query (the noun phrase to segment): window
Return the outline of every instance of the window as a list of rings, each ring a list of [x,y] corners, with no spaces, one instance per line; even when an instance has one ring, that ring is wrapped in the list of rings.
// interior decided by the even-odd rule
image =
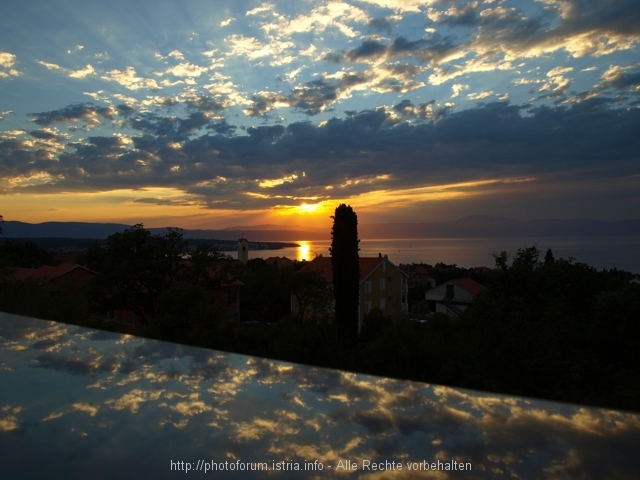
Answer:
[[[371,311],[372,307],[372,303],[371,301],[367,301],[366,303],[365,301],[365,313],[367,314]]]
[[[386,302],[384,298],[380,299],[380,310],[383,310],[383,312],[386,308]]]
[[[380,279],[380,290],[385,290],[386,288],[386,280],[384,279]]]
[[[372,282],[370,281],[366,281],[365,284],[365,293],[371,293],[372,291]]]

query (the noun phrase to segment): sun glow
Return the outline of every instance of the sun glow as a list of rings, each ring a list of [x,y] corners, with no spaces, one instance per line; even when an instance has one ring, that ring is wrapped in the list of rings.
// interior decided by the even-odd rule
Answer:
[[[313,213],[317,211],[319,209],[320,205],[319,203],[315,204],[308,204],[304,203],[298,207],[299,211],[303,213]]]

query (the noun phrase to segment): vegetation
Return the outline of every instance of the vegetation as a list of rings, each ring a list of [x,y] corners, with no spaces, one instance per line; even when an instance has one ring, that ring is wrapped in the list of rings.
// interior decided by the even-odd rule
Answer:
[[[205,246],[187,255],[182,253],[183,240],[179,229],[162,236],[152,236],[140,226],[136,226],[109,239],[106,248],[96,247],[88,252],[86,260],[99,274],[90,292],[70,286],[54,296],[44,296],[36,280],[17,281],[5,272],[0,280],[0,311],[106,328],[115,328],[118,324],[99,321],[105,308],[124,307],[134,300],[145,306],[143,314],[154,312],[142,334],[158,339],[302,363],[446,385],[614,408],[640,411],[640,287],[629,283],[631,273],[614,270],[601,272],[571,259],[555,259],[549,251],[542,260],[537,247],[521,248],[511,260],[505,253],[496,255],[496,269],[475,278],[489,287],[457,321],[437,313],[429,322],[393,321],[375,309],[365,319],[357,348],[344,348],[344,332],[331,314],[310,317],[305,311],[327,311],[330,290],[318,275],[271,267],[261,260],[250,260],[244,270],[231,272],[242,279],[241,304],[243,323],[228,322],[224,305],[212,295],[226,273],[227,258]],[[432,277],[467,276],[473,273],[455,266],[427,266]],[[301,307],[294,316],[290,310],[292,293]],[[114,294],[105,299],[106,287]]]
[[[357,347],[358,341],[358,323],[359,281],[360,276],[359,265],[359,242],[357,228],[357,215],[350,206],[342,204],[336,208],[332,230],[331,259],[333,274],[333,288],[335,300],[335,317],[338,328],[347,345],[351,348]]]
[[[40,248],[34,243],[30,241],[23,243],[12,240],[6,240],[0,246],[0,265],[3,266],[18,268],[37,268],[44,265],[54,265],[54,254],[47,250]]]

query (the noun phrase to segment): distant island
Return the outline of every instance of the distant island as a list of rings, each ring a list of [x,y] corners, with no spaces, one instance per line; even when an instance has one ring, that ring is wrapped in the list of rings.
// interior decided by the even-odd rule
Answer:
[[[39,247],[60,254],[76,254],[83,253],[90,247],[96,243],[101,246],[106,245],[107,241],[105,238],[73,238],[51,237],[28,237],[6,238],[0,237],[0,246],[7,241],[12,241],[22,243],[27,242],[31,242],[35,244]],[[203,244],[207,244],[220,252],[235,252],[237,249],[237,240],[203,239],[185,239],[187,243],[187,251],[194,249],[199,245]],[[299,247],[299,244],[289,242],[253,241],[249,241],[249,249],[254,251],[261,250],[275,250]]]
[[[375,239],[475,238],[579,237],[640,236],[640,218],[614,221],[607,221],[588,219],[540,219],[524,221],[489,215],[476,215],[463,217],[454,221],[434,222],[363,224],[358,225],[360,239]],[[213,241],[222,246],[232,242],[234,246],[237,239],[243,237],[249,240],[251,249],[263,249],[282,248],[296,245],[290,243],[274,245],[278,242],[289,242],[299,240],[330,240],[329,230],[310,227],[279,225],[258,225],[256,226],[240,226],[217,229],[184,229],[184,239]],[[4,221],[3,237],[17,239],[55,238],[94,239],[105,239],[111,234],[123,231],[131,225],[111,223],[55,222],[35,224],[16,221]],[[148,228],[152,234],[166,234],[167,228]],[[271,246],[264,248],[253,247],[252,242]]]

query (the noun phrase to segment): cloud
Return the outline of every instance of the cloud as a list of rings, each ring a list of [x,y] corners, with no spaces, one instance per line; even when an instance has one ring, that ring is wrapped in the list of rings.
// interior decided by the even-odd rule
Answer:
[[[79,375],[86,376],[95,374],[98,370],[99,364],[97,355],[91,355],[87,358],[83,358],[76,356],[58,355],[50,353],[43,353],[35,359],[37,367],[65,371],[73,375]]]
[[[452,98],[459,96],[462,90],[467,90],[469,89],[469,85],[461,84],[453,84],[452,87],[453,93],[451,97]]]
[[[203,67],[193,64],[186,62],[184,62],[169,68],[164,72],[180,77],[198,77],[210,69],[207,67]]]
[[[246,12],[246,16],[256,15],[273,11],[275,5],[267,3],[265,3],[260,6]]]
[[[437,120],[446,110],[442,110],[438,112],[435,108],[435,100],[414,105],[411,100],[404,100],[393,107],[393,111],[397,112],[402,118],[417,118],[423,120],[429,119],[430,120]]]
[[[589,55],[596,57],[634,48],[640,41],[640,20],[633,0],[623,0],[615,4],[577,0],[550,0],[545,3],[547,10],[540,13],[526,14],[517,7],[489,6],[482,2],[472,2],[442,10],[430,7],[426,14],[435,24],[467,31],[467,36],[441,36],[437,30],[430,29],[425,37],[410,40],[400,35],[391,43],[374,38],[363,41],[360,46],[346,51],[327,53],[324,58],[331,62],[370,62],[402,57],[409,57],[434,68],[435,72],[429,78],[429,84],[438,85],[462,75],[471,73],[513,69],[511,62],[520,58],[535,58],[562,50],[577,58]],[[417,8],[431,2],[417,2],[410,5]],[[457,62],[464,58],[463,64]],[[553,21],[554,13],[558,17]]]
[[[402,16],[398,15],[392,15],[381,18],[370,18],[366,25],[372,30],[379,32],[383,31],[390,34],[394,25],[402,19]]]
[[[409,12],[416,13],[421,12],[424,8],[437,2],[439,0],[362,0],[363,2],[400,12]]]
[[[546,73],[547,77],[552,77],[557,76],[573,71],[573,67],[556,67]]]
[[[137,199],[138,203],[198,205],[204,208],[265,208],[292,205],[311,200],[315,202],[358,196],[360,205],[368,205],[387,197],[387,205],[416,203],[443,195],[469,194],[510,186],[499,179],[541,177],[550,168],[575,173],[582,168],[586,180],[615,175],[632,168],[638,146],[632,133],[637,120],[637,110],[609,109],[607,101],[591,99],[566,107],[536,107],[495,102],[458,112],[432,101],[415,104],[406,99],[389,108],[347,113],[345,119],[335,117],[316,125],[305,122],[248,128],[241,136],[225,121],[213,121],[197,108],[185,116],[165,116],[149,113],[128,113],[127,124],[140,134],[124,138],[113,136],[92,136],[81,142],[70,142],[63,151],[52,151],[27,140],[8,139],[0,142],[0,172],[7,189],[47,192],[159,187],[175,189],[182,194],[169,198],[150,196]],[[38,115],[41,123],[49,124],[66,118],[70,123],[87,115],[91,119],[99,107],[83,105]],[[43,142],[51,135],[42,129],[30,137]],[[510,152],[519,152],[517,166],[510,165]],[[477,176],[494,180],[473,186]],[[609,159],[606,168],[600,163],[603,154]],[[519,184],[519,195],[530,187]]]
[[[359,33],[350,26],[349,23],[356,23],[365,24],[370,20],[364,11],[357,7],[340,1],[336,1],[313,8],[309,14],[302,14],[292,18],[288,18],[283,15],[278,17],[275,22],[263,24],[261,28],[268,34],[275,34],[281,36],[289,36],[295,33],[312,32],[319,34],[324,32],[329,29],[333,29],[350,38],[356,37]]]
[[[89,64],[85,67],[80,69],[74,70],[65,68],[53,63],[50,63],[42,61],[36,61],[41,65],[45,66],[48,70],[59,71],[64,73],[71,78],[84,78],[95,73],[96,73],[93,67]]]
[[[38,59],[37,63],[44,66],[49,70],[62,70],[62,67],[58,66],[57,64],[40,61]]]
[[[56,140],[62,138],[62,137],[49,129],[40,129],[33,131],[29,132],[30,135],[35,138],[45,140]]]
[[[481,92],[469,94],[467,96],[468,99],[473,100],[480,100],[488,97],[492,95],[494,93],[491,91],[484,91],[486,92]]]
[[[83,47],[85,46],[77,44],[74,48],[67,50],[67,53],[70,54],[80,51],[85,48]]]
[[[157,401],[164,390],[147,391],[140,389],[134,389],[117,400],[113,399],[105,400],[105,404],[109,405],[116,410],[122,410],[127,409],[132,413],[137,413],[143,403],[153,401]]]
[[[612,65],[603,73],[601,82],[598,83],[595,87],[596,90],[603,90],[609,88],[620,90],[631,88],[633,88],[638,92],[640,92],[640,65],[637,63],[625,66]]]
[[[562,75],[551,76],[549,80],[545,82],[539,90],[540,92],[551,91],[547,96],[549,98],[558,98],[564,96],[570,85],[571,81],[567,78]],[[549,75],[552,74],[553,70],[547,74]]]
[[[281,55],[286,51],[295,47],[294,43],[290,41],[275,41],[267,43],[263,43],[254,37],[247,37],[237,34],[233,34],[225,40],[230,44],[228,55],[244,56],[252,60],[255,60],[264,57]]]
[[[424,83],[412,80],[415,76],[425,70],[421,67],[409,64],[394,64],[382,65],[362,72],[341,71],[334,74],[324,75],[318,79],[295,86],[288,94],[264,91],[253,96],[251,105],[245,109],[245,113],[250,116],[263,115],[276,108],[289,107],[303,112],[309,115],[315,115],[324,111],[330,106],[344,99],[349,98],[354,91],[359,90],[365,91],[370,90],[381,93],[389,92],[404,93],[423,87]]]
[[[428,12],[428,16],[431,20],[453,27],[470,27],[477,26],[480,22],[481,7],[478,1],[472,1],[460,7],[456,6],[452,6],[444,12],[430,8]],[[485,14],[492,11],[489,8],[483,11]]]
[[[223,102],[221,102],[210,96],[195,96],[193,97],[189,96],[186,100],[186,104],[190,107],[199,110],[203,112],[219,112],[225,109],[227,105]]]
[[[178,60],[184,60],[185,58],[183,54],[178,50],[174,50],[166,56],[174,58]]]
[[[30,121],[42,126],[47,126],[56,123],[73,123],[79,120],[83,120],[89,125],[95,125],[100,123],[99,118],[108,120],[112,120],[115,110],[111,107],[98,107],[90,103],[81,103],[70,105],[62,109],[47,112],[35,113],[29,114],[34,116]]]
[[[69,71],[68,75],[72,78],[84,78],[89,75],[94,74],[95,72],[94,68],[90,65],[88,64],[85,68],[76,70]]]
[[[13,76],[18,76],[22,73],[13,68],[16,62],[16,55],[12,54],[8,52],[0,52],[0,78],[7,78]]]
[[[127,66],[126,70],[122,71],[116,69],[109,71],[106,75],[101,77],[102,78],[109,81],[113,81],[130,90],[137,90],[145,88],[154,91],[161,89],[154,79],[150,79],[137,76],[135,69],[131,66]]]
[[[337,63],[346,61],[353,62],[363,61],[369,62],[399,58],[413,58],[423,63],[436,65],[442,62],[462,55],[458,46],[454,44],[451,37],[442,37],[438,34],[414,40],[409,40],[403,36],[399,36],[392,42],[384,42],[377,39],[371,39],[363,41],[360,46],[350,50],[339,52],[332,52],[325,55],[324,60]]]
[[[478,16],[479,34],[471,43],[471,47],[481,52],[486,52],[497,46],[507,55],[507,60],[517,57],[535,57],[562,50],[577,58],[588,55],[601,56],[632,48],[640,39],[638,28],[640,21],[635,13],[637,8],[632,0],[622,0],[613,4],[583,0],[549,0],[544,3],[559,17],[555,23],[548,20],[549,10],[538,16],[529,16],[514,7],[509,8],[501,6],[482,10]]]

